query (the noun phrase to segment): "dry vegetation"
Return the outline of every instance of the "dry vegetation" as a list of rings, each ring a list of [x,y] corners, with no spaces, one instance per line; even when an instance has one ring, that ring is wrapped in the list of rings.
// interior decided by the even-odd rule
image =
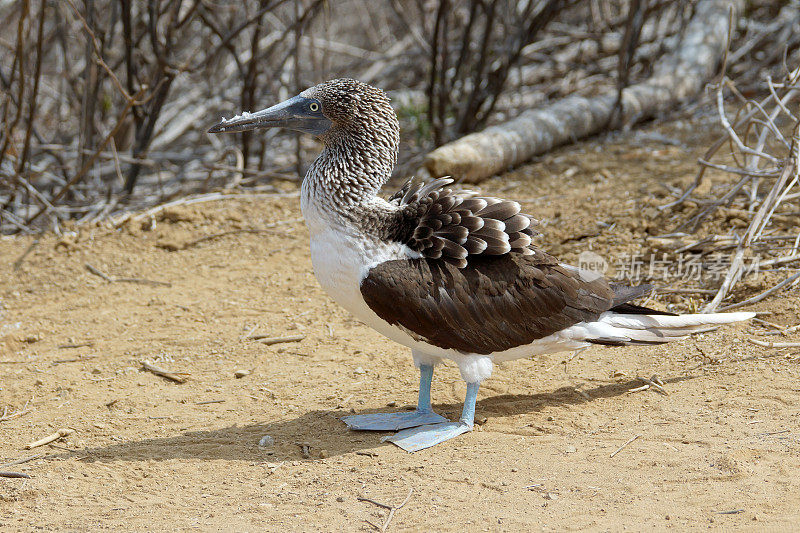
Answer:
[[[505,0],[394,0],[382,3],[353,0],[338,2],[269,0],[226,2],[199,0],[130,2],[124,0],[0,1],[0,66],[0,232],[23,233],[47,228],[59,231],[65,220],[94,221],[189,194],[221,189],[274,191],[276,182],[296,180],[317,148],[300,138],[273,132],[239,135],[232,145],[203,133],[221,115],[265,106],[325,78],[351,75],[391,91],[405,126],[402,175],[416,170],[429,149],[526,109],[570,94],[589,95],[625,87],[647,77],[661,57],[679,44],[695,2],[620,0],[513,2]],[[787,54],[793,59],[799,42],[796,12],[778,2],[751,3],[736,27],[733,57],[729,72],[749,90]]]
[[[674,233],[652,237],[651,243],[669,250],[692,254],[700,259],[732,253],[730,264],[713,298],[704,308],[708,311],[733,309],[757,302],[787,286],[800,283],[800,273],[792,273],[770,288],[741,302],[718,308],[735,283],[744,277],[768,270],[785,272],[785,266],[800,262],[800,234],[797,229],[800,218],[800,193],[794,192],[800,177],[800,120],[797,113],[797,99],[800,94],[800,66],[776,82],[767,77],[768,95],[758,100],[746,98],[724,74],[715,91],[718,114],[724,133],[699,160],[700,168],[693,183],[676,201],[660,206],[663,211],[684,212],[676,217],[681,222]],[[735,177],[732,183],[725,182],[701,195],[692,196],[702,184],[707,169],[715,169]],[[722,208],[728,221],[735,217],[739,222],[722,234],[716,232],[722,229],[719,224],[706,224]],[[729,116],[724,103],[725,90],[731,90],[738,99],[733,120]],[[730,148],[727,152],[719,153],[722,147]]]

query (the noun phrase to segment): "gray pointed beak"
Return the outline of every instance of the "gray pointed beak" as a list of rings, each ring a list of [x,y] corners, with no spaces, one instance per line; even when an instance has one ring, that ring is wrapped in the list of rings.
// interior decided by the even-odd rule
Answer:
[[[318,135],[325,133],[331,126],[330,122],[320,111],[315,112],[309,111],[309,103],[313,100],[299,96],[290,99],[263,110],[253,113],[245,112],[230,119],[225,119],[209,129],[208,133],[226,133],[246,131],[264,128],[283,128]]]

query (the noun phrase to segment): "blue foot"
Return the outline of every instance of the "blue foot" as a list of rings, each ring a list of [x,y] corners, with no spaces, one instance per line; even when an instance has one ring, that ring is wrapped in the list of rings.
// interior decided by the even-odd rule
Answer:
[[[392,431],[420,426],[447,422],[446,418],[429,410],[425,411],[404,412],[392,413],[382,413],[346,416],[341,419],[349,428],[355,430]]]
[[[425,425],[436,424],[449,421],[432,411],[430,397],[431,383],[433,375],[433,365],[420,365],[420,383],[417,410],[413,412],[385,413],[347,416],[342,419],[351,430],[393,431]]]
[[[392,436],[384,437],[381,441],[388,441],[409,452],[415,452],[435,445],[472,430],[473,426],[477,395],[479,387],[479,382],[467,383],[467,391],[461,417],[459,422],[448,422],[418,427],[401,431]]]
[[[435,445],[442,442],[453,438],[459,435],[473,430],[466,422],[447,422],[408,429],[400,432],[392,436],[384,437],[381,441],[388,441],[409,452],[415,452]]]

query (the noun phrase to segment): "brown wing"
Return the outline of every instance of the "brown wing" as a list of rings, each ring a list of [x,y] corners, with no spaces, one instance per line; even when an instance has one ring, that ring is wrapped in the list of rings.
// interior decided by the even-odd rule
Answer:
[[[539,250],[533,255],[511,253],[500,256],[471,257],[468,265],[462,268],[447,261],[422,259],[389,261],[372,268],[361,284],[361,292],[369,307],[379,316],[391,324],[400,326],[417,338],[439,347],[468,353],[489,354],[527,344],[582,321],[592,321],[613,305],[614,294],[605,279],[584,280],[578,271],[561,266],[554,258]]]
[[[521,207],[517,202],[489,197],[480,197],[472,191],[456,190],[446,187],[454,180],[443,178],[425,184],[411,180],[388,201],[399,205],[404,219],[399,227],[408,228],[406,235],[399,235],[399,240],[424,257],[431,259],[443,259],[461,268],[467,267],[467,257],[478,255],[501,255],[514,252],[524,255],[535,255],[537,250],[531,247],[532,237],[536,234],[532,227],[538,222],[528,215],[521,213]]]

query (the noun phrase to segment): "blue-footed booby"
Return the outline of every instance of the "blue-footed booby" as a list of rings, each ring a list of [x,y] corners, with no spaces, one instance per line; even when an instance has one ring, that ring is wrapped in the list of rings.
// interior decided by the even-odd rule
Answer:
[[[352,79],[336,79],[313,86],[293,98],[263,110],[223,120],[208,131],[216,133],[279,127],[316,135],[325,145],[302,181],[301,209],[310,233],[311,258],[317,279],[330,296],[358,319],[394,341],[410,348],[421,377],[416,411],[357,415],[342,418],[352,430],[399,431],[386,439],[410,452],[426,448],[472,430],[479,384],[490,376],[494,363],[542,354],[580,349],[595,344],[614,346],[663,343],[683,338],[704,327],[750,319],[754,313],[672,315],[629,303],[649,291],[649,287],[624,287],[612,283],[597,274],[562,263],[532,243],[537,220],[521,211],[520,203],[453,188],[451,179],[443,178],[424,184],[412,179],[386,200],[379,194],[393,172],[399,145],[399,122],[384,91]],[[452,422],[432,411],[430,393],[434,367],[445,359],[455,361],[468,387],[460,421]]]

